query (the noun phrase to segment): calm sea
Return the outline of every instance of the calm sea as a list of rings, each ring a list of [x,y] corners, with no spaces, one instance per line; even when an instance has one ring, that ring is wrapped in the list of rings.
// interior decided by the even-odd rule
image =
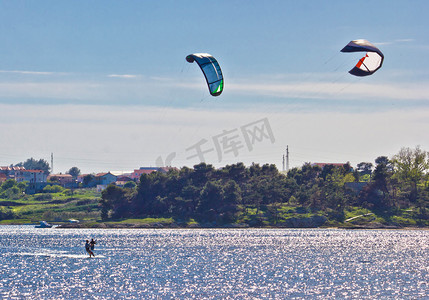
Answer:
[[[411,230],[394,231],[390,230],[268,229],[195,229],[190,230],[172,229],[108,229],[37,229],[32,226],[0,226],[0,298],[5,299],[429,299],[429,231]],[[98,242],[95,250],[96,258],[88,258],[84,250],[85,240],[93,238]]]

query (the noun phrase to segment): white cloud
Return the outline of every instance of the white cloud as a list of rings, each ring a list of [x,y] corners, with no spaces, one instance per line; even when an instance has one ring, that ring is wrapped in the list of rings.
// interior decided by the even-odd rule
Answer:
[[[398,39],[394,41],[396,42],[400,42],[400,43],[404,42],[405,43],[410,42],[414,42],[415,40],[416,39],[409,38],[405,38],[403,39]]]
[[[188,106],[193,104],[182,100],[199,98],[209,96],[203,77],[193,78],[143,77],[139,75],[121,75],[109,74],[110,80],[104,80],[91,78],[87,79],[59,78],[44,80],[25,80],[13,79],[3,80],[0,84],[0,102],[15,101],[23,101],[28,102],[34,99],[48,100],[52,103],[78,103],[83,101],[87,104],[128,104],[171,106]],[[426,83],[401,81],[381,82],[366,78],[350,78],[349,74],[327,73],[314,73],[312,74],[276,74],[271,76],[263,75],[257,78],[253,77],[243,78],[231,78],[225,86],[224,94],[219,99],[233,99],[224,104],[232,106],[235,102],[239,107],[243,101],[252,98],[253,105],[261,105],[265,106],[269,103],[274,103],[280,99],[312,99],[318,101],[337,101],[339,106],[369,100],[376,100],[380,102],[403,101],[409,100],[422,101],[429,100],[429,87]],[[393,72],[389,75],[400,78],[402,72]],[[254,100],[259,97],[264,97],[264,103]],[[123,78],[137,80],[119,80]]]
[[[56,74],[53,72],[49,72],[33,71],[15,70],[0,70],[0,73],[20,74],[25,75],[51,75]]]
[[[378,42],[374,43],[374,45],[379,46],[389,45],[401,43],[408,43],[416,41],[414,40],[416,39],[408,38],[404,38],[402,39],[396,39],[391,41],[383,42]]]
[[[176,78],[168,77],[152,76],[151,76],[148,78],[155,81],[159,81],[168,82],[177,81],[177,79]]]
[[[130,79],[139,77],[137,75],[125,74],[111,74],[107,75],[107,77],[114,78],[121,78]]]

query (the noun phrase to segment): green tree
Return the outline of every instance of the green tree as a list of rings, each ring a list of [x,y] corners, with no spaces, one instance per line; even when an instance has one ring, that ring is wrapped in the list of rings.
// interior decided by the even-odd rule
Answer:
[[[221,210],[221,214],[222,216],[223,222],[228,223],[233,222],[235,215],[238,211],[238,205],[242,203],[241,189],[237,183],[233,180],[228,180],[224,186],[224,198],[223,200],[224,204]]]
[[[338,169],[339,168],[331,164],[329,165],[325,165],[322,169],[321,173],[320,173],[319,177],[324,178],[322,179],[326,180],[327,176],[331,176],[334,172],[334,171]]]
[[[0,187],[0,198],[13,199],[18,199],[23,197],[28,184],[27,182],[23,182],[17,183],[15,180],[11,179],[7,179]]]
[[[16,181],[12,179],[9,179],[4,182],[3,183],[0,188],[2,189],[0,190],[6,190],[12,187],[16,184]]]
[[[236,205],[240,204],[242,200],[241,191],[241,190],[238,184],[233,180],[227,180],[229,181],[225,184],[224,191],[224,201],[229,205]]]
[[[170,208],[169,198],[167,197],[170,193],[170,188],[168,185],[168,175],[164,174],[160,172],[153,172],[150,174],[142,174],[137,189],[137,193],[135,197],[132,201],[133,213],[137,216],[164,215],[168,211],[161,211],[166,207]]]
[[[137,185],[134,181],[129,181],[124,184],[124,188],[133,189],[135,189]]]
[[[235,164],[226,166],[221,170],[224,178],[228,179],[233,180],[237,183],[243,183],[248,177],[248,171],[243,163],[239,163]]]
[[[374,180],[374,184],[375,188],[376,188],[382,192],[383,199],[387,197],[389,193],[388,183],[390,178],[393,174],[393,167],[391,161],[385,156],[379,156],[375,161],[376,165],[373,178]]]
[[[357,170],[361,175],[370,174],[372,173],[373,165],[372,163],[368,162],[362,162],[357,164]]]
[[[109,210],[111,213],[111,217],[115,219],[120,218],[129,217],[131,214],[129,202],[130,196],[125,189],[118,187],[114,185],[109,185],[106,189],[102,191],[102,198],[100,202],[102,207],[102,218],[106,220],[109,216]]]
[[[71,175],[75,180],[81,173],[80,169],[76,167],[73,167],[69,169],[66,173]]]
[[[96,185],[95,176],[96,175],[91,174],[87,174],[89,175],[84,176],[82,182],[83,186],[86,187],[92,187]]]
[[[323,199],[320,195],[319,185],[320,186],[322,180],[324,179],[319,176],[322,170],[319,166],[313,166],[309,163],[305,163],[301,168],[294,168],[289,171],[287,175],[287,179],[295,181],[295,188],[293,196],[297,201],[300,205],[306,206],[310,206],[315,205],[319,208]]]
[[[186,206],[181,208],[185,210],[190,214],[195,214],[200,198],[201,189],[195,186],[190,182],[185,182],[187,183],[184,183],[180,193],[180,198],[178,199],[182,201],[183,202],[179,202],[178,205],[182,204]]]
[[[59,185],[47,185],[47,186],[43,188],[43,192],[46,193],[56,193],[63,192],[65,189]]]
[[[49,175],[50,171],[50,167],[48,162],[47,161],[43,159],[36,160],[33,158],[29,158],[31,159],[27,159],[25,162],[21,162],[15,165],[16,166],[24,167],[25,169],[30,170],[43,170],[46,175]]]
[[[366,182],[370,181],[373,167],[373,164],[369,162],[361,162],[357,164],[357,167],[355,171],[354,170],[355,181],[358,182]]]
[[[392,198],[394,188],[392,184],[393,168],[392,162],[385,156],[380,156],[375,159],[376,165],[373,174],[373,179],[371,183],[363,189],[359,196],[359,205],[363,205],[365,207],[372,208],[372,207],[380,209],[384,208],[388,208],[394,205],[393,196]]]
[[[198,205],[198,210],[202,213],[207,215],[208,212],[217,212],[223,204],[223,189],[221,184],[217,181],[208,181],[205,185],[201,192],[200,201]],[[209,218],[212,219],[213,217],[213,213]]]
[[[26,181],[22,182],[19,182],[17,185],[17,186],[21,191],[25,191],[28,186],[28,182]]]
[[[419,186],[423,181],[429,169],[429,162],[428,160],[429,156],[427,152],[422,150],[418,146],[414,149],[406,148],[402,148],[399,153],[394,156],[392,160],[395,172],[395,176],[399,181],[407,192],[408,194],[408,198],[411,203],[416,203],[418,196],[419,190]]]
[[[323,191],[324,199],[324,204],[323,209],[329,212],[330,217],[338,221],[343,221],[345,216],[344,211],[345,206],[350,202],[350,194],[346,192],[345,184],[349,182],[353,182],[355,179],[353,173],[349,172],[344,174],[344,169],[338,168],[330,175],[328,175],[326,181],[322,185],[321,190]]]
[[[11,210],[0,206],[0,220],[6,220],[13,219],[17,217],[15,213]]]
[[[191,180],[193,181],[194,185],[202,187],[211,179],[215,171],[214,167],[212,165],[204,163],[200,163],[200,164],[194,166],[194,170],[191,174]]]

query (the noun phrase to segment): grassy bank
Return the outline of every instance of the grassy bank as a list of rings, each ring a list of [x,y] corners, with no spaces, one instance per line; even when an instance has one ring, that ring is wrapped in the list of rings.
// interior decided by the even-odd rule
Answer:
[[[41,219],[56,224],[65,224],[70,219],[76,219],[80,221],[80,226],[89,227],[189,227],[313,227],[367,228],[395,228],[418,227],[429,227],[429,221],[427,217],[421,215],[418,208],[400,209],[388,211],[379,211],[356,207],[347,207],[341,215],[336,212],[314,211],[308,208],[286,204],[274,204],[260,207],[244,206],[239,207],[239,212],[234,215],[234,220],[226,224],[213,220],[209,222],[185,218],[169,217],[112,220],[105,222],[101,220],[99,202],[102,194],[93,189],[78,189],[73,191],[64,189],[58,192],[22,196],[17,199],[0,199],[0,208],[2,217],[0,221],[0,225],[38,223]]]
[[[26,195],[17,199],[0,199],[0,208],[2,212],[2,220],[0,220],[0,224],[21,224],[37,222],[40,220],[44,220],[52,222],[56,222],[65,221],[69,219],[76,219],[86,221],[94,221],[100,219],[100,214],[99,201],[102,195],[94,189],[85,189],[69,190],[65,189],[55,193],[42,193],[31,195]]]

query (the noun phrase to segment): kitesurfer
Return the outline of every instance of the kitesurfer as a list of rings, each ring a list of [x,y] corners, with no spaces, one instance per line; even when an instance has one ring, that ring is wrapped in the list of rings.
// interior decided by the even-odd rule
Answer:
[[[89,255],[89,257],[93,256],[95,257],[94,253],[91,251],[91,246],[88,240],[86,240],[85,249]]]
[[[91,239],[90,243],[90,247],[91,251],[93,251],[96,243],[97,242],[93,239]]]

